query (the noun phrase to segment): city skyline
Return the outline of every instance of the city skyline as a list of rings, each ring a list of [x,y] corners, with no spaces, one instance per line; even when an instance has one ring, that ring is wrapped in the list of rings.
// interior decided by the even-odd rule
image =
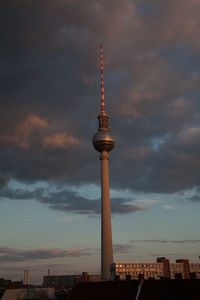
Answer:
[[[24,270],[30,270],[30,283],[40,281],[50,268],[52,274],[68,274],[86,272],[100,274],[100,182],[99,161],[91,143],[99,110],[100,95],[99,44],[103,40],[105,69],[104,76],[106,109],[110,115],[112,130],[117,146],[112,152],[112,158],[109,162],[110,174],[110,188],[114,257],[114,261],[153,261],[158,256],[167,256],[172,261],[178,258],[187,258],[191,261],[199,261],[200,162],[199,157],[200,143],[199,68],[200,64],[198,39],[200,24],[198,13],[200,2],[183,0],[180,4],[171,0],[161,4],[159,0],[141,1],[84,1],[68,0],[29,2],[24,0],[16,3],[9,0],[0,2],[2,16],[0,20],[2,45],[0,52],[1,69],[0,98],[1,111],[0,126],[0,217],[1,221],[0,244],[1,277],[16,279],[23,278]]]

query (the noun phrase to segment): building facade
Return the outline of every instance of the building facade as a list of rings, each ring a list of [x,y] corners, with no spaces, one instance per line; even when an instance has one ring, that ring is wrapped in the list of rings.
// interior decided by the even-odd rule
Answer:
[[[43,287],[57,287],[72,288],[74,284],[81,281],[89,282],[93,282],[100,281],[102,276],[93,274],[89,274],[86,272],[81,273],[83,274],[77,275],[53,275],[43,276]]]
[[[158,257],[156,262],[131,262],[127,263],[117,262],[111,264],[111,279],[120,278],[118,279],[124,280],[128,278],[131,279],[136,280],[142,276],[143,279],[161,279],[165,278],[170,279],[200,279],[200,263],[189,263],[189,260],[185,259],[179,259],[172,263],[169,262],[169,259],[163,257],[159,258]]]

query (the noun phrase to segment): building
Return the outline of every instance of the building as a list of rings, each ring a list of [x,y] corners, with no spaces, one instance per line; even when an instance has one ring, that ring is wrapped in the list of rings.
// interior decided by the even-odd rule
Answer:
[[[86,272],[81,273],[83,274],[77,275],[53,275],[43,276],[43,282],[42,286],[45,287],[57,287],[64,288],[68,289],[73,287],[75,283],[84,281],[89,282],[93,282],[102,280],[100,275],[91,274],[91,275]]]
[[[190,270],[190,276],[195,279],[200,279],[200,264],[198,263],[191,263],[189,264]]]
[[[24,288],[20,288],[22,289],[7,289],[3,295],[2,298],[2,300],[20,300],[27,299],[31,300],[48,299],[50,300],[57,299],[56,297],[55,290],[54,288],[28,288],[30,289]]]
[[[133,262],[127,263],[117,262],[111,264],[111,279],[119,278],[120,279],[124,280],[128,277],[131,279],[136,280],[138,279],[140,274],[143,274],[144,279],[155,278],[155,279],[159,279],[164,276],[163,275],[163,264],[161,263],[156,263],[148,262],[150,263]]]
[[[200,300],[200,280],[144,280],[142,284],[136,280],[126,280],[124,281],[106,281],[94,283],[81,282],[75,286],[68,300],[81,300],[85,299],[90,300],[110,300],[112,299],[117,300],[131,300],[129,299],[138,300],[179,300]]]
[[[43,276],[43,282],[42,286],[45,287],[58,287],[67,288],[72,288],[76,280],[79,280],[81,277],[81,275],[51,275],[47,276]]]
[[[124,280],[128,278],[137,280],[141,275],[145,279],[164,279],[162,278],[169,279],[200,279],[200,263],[189,263],[189,260],[185,259],[179,259],[174,262],[170,263],[168,258],[163,257],[159,257],[156,262],[131,262],[127,263],[117,262],[111,264],[111,279],[118,278]]]
[[[23,281],[13,281],[9,279],[0,278],[0,288],[18,288],[23,287]]]
[[[101,109],[100,113],[98,117],[99,123],[99,127],[97,132],[93,138],[93,143],[94,147],[97,151],[101,153],[100,157],[101,163],[101,274],[102,280],[110,280],[110,265],[113,261],[112,235],[111,222],[110,202],[109,191],[109,180],[108,159],[108,154],[113,148],[115,143],[110,133],[109,128],[108,121],[109,117],[105,111],[104,102],[104,93],[103,70],[103,61],[102,44],[101,47]]]
[[[138,285],[137,281],[104,281],[100,282],[92,283],[85,282],[81,282],[75,286],[69,298],[69,300],[84,300],[82,299],[91,300],[106,300],[110,299],[119,300],[126,300],[135,299],[137,294]]]

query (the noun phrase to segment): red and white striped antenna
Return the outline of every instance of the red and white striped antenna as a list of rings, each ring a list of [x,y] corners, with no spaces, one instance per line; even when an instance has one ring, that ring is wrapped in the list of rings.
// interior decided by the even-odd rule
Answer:
[[[104,101],[104,88],[103,73],[103,47],[101,42],[100,46],[101,52],[101,112],[105,112]]]

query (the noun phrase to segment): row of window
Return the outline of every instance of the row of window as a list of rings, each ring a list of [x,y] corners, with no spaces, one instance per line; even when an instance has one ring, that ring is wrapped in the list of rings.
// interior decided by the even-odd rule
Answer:
[[[117,272],[121,271],[126,272],[124,271],[129,272],[131,271],[132,272],[136,271],[141,272],[150,272],[148,271],[155,272],[161,272],[161,268],[145,268],[147,269],[141,268],[137,268],[133,269],[135,268],[130,269],[126,269],[118,268],[120,269],[116,269],[116,273]]]
[[[151,276],[153,275],[149,276],[148,276],[145,274],[144,278],[147,279],[152,278],[159,279],[162,277],[158,275],[156,276]],[[138,276],[136,275],[132,275],[131,278],[134,279],[138,279]],[[120,279],[126,279],[126,276],[122,275],[120,275]]]
[[[127,267],[125,268],[134,267],[161,267],[162,264],[155,263],[157,264],[116,264],[116,267]],[[175,263],[170,263],[170,267],[175,268],[182,267],[182,265]],[[200,264],[189,264],[190,268],[200,268]]]
[[[116,270],[116,275],[136,275],[140,274],[149,275],[160,275],[161,277],[162,273],[163,272],[154,271],[150,270],[152,271],[137,270],[133,271],[128,270],[130,271],[123,269],[124,270],[120,269],[122,270]],[[177,273],[172,271],[170,272],[171,274],[171,276],[173,276]],[[200,275],[200,272],[196,272],[196,275]],[[183,272],[178,272],[181,273]]]
[[[118,275],[121,274],[131,275],[134,274],[132,275],[137,274],[135,275],[139,274],[152,275],[158,274],[159,275],[163,274],[160,272],[150,272],[152,271],[148,272],[138,272],[140,271],[136,272],[131,272],[125,271],[127,272],[119,271],[115,273]]]
[[[158,268],[162,266],[159,264],[139,264],[135,265],[137,264],[132,265],[120,264],[116,264],[116,267],[119,268],[120,266],[120,268],[124,267],[128,268],[133,267],[138,267],[136,268],[141,267],[157,267]]]
[[[197,268],[195,267],[200,268],[200,264],[190,264],[190,268],[191,267]]]

